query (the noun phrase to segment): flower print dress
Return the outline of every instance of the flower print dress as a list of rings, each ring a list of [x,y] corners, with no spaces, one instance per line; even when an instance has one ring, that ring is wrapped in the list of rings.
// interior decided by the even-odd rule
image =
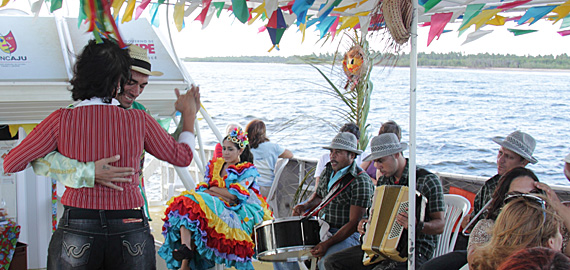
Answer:
[[[224,164],[223,157],[209,162],[206,171],[205,181],[198,184],[195,191],[185,191],[179,196],[171,199],[165,212],[163,231],[165,241],[158,254],[165,260],[169,269],[180,268],[181,262],[174,260],[172,256],[172,250],[181,248],[180,235],[180,227],[184,226],[192,232],[192,241],[196,246],[197,253],[190,262],[190,269],[207,269],[213,267],[215,263],[224,264],[227,268],[234,267],[238,269],[253,269],[252,260],[254,253],[254,243],[252,238],[254,226],[264,220],[273,219],[272,214],[264,198],[260,193],[256,180],[259,174],[253,164],[246,162],[228,167],[226,177],[219,177]],[[211,186],[227,188],[229,192],[237,197],[236,204],[231,204],[222,199],[203,192]]]

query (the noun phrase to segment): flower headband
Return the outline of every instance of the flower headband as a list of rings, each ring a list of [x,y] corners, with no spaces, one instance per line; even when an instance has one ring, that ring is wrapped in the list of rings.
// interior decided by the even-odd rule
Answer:
[[[242,149],[246,147],[249,143],[247,136],[247,133],[245,132],[240,128],[234,128],[229,134],[227,138],[228,138],[228,140],[236,144]]]

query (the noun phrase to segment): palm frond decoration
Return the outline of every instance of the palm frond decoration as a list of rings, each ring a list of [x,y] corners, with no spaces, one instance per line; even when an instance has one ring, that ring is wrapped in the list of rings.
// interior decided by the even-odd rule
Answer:
[[[342,65],[332,65],[327,75],[324,67],[320,61],[308,57],[302,58],[305,62],[317,70],[325,80],[329,87],[323,88],[325,93],[340,101],[340,106],[333,108],[333,112],[346,122],[354,122],[360,129],[360,133],[359,149],[364,150],[367,146],[369,141],[367,129],[370,125],[366,123],[370,107],[370,102],[373,85],[370,79],[370,75],[376,59],[380,54],[371,51],[365,38],[359,39],[355,32],[354,37],[350,37],[350,48],[344,56]]]

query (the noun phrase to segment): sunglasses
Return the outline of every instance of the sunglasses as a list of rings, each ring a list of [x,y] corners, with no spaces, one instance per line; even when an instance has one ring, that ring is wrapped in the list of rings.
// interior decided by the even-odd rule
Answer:
[[[545,224],[546,220],[546,201],[542,198],[538,196],[531,194],[519,193],[515,193],[517,194],[509,194],[505,197],[504,201],[504,205],[505,204],[518,198],[522,198],[528,201],[534,202],[537,203],[541,206],[543,214],[543,223],[541,224]]]

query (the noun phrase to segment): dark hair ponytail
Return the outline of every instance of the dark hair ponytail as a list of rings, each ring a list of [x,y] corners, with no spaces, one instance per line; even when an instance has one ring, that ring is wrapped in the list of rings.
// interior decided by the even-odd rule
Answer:
[[[242,154],[240,156],[240,162],[246,162],[253,163],[254,158],[253,154],[250,150],[250,146],[248,145],[246,145],[246,146],[243,150]]]

